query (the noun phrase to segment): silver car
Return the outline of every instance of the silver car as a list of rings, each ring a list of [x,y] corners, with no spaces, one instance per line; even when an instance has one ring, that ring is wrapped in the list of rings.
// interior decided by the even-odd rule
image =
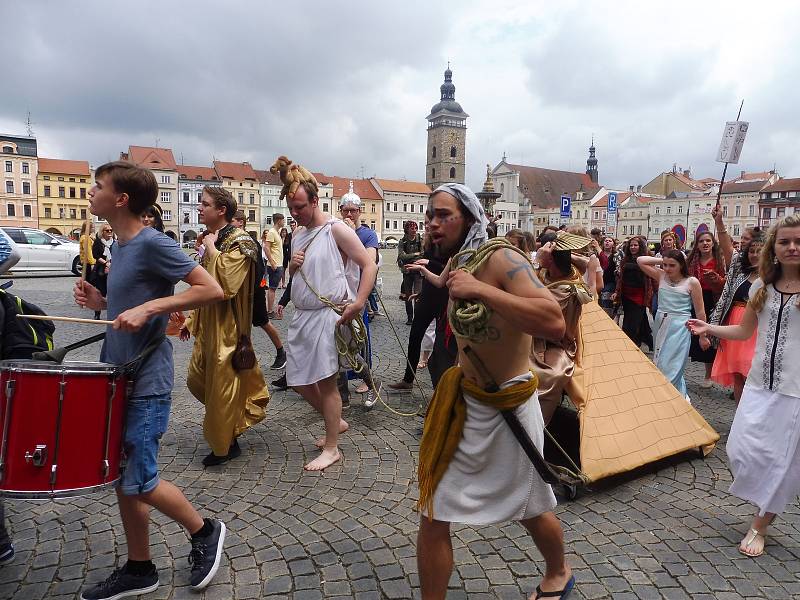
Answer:
[[[76,276],[80,274],[81,267],[80,256],[80,245],[76,242],[64,241],[49,233],[37,229],[21,227],[3,227],[4,232],[15,242],[21,259],[12,270],[16,272],[37,271],[72,271]]]

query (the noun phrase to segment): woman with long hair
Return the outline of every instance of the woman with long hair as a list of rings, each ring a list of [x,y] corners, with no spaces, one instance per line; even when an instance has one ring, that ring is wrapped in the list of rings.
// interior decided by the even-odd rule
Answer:
[[[648,255],[646,240],[641,237],[633,237],[626,243],[623,256],[620,262],[615,291],[611,298],[615,304],[622,304],[623,318],[622,329],[638,348],[643,343],[647,344],[649,348],[653,349],[652,333],[647,317],[647,307],[651,306],[653,287],[651,279],[647,277],[637,263],[638,257]]]
[[[104,222],[95,238],[91,250],[95,263],[92,270],[90,283],[96,287],[105,298],[107,292],[107,280],[111,259],[111,248],[114,242],[113,235],[113,227],[109,224]],[[95,311],[95,319],[100,319],[100,311]]]
[[[162,209],[156,204],[148,206],[142,214],[142,222],[145,227],[151,227],[160,232],[164,233],[165,230],[162,217]]]
[[[727,273],[725,285],[709,321],[712,325],[737,325],[741,323],[746,309],[750,288],[758,276],[758,262],[764,239],[758,231],[734,258]],[[734,399],[738,404],[751,365],[757,339],[753,335],[745,340],[731,340],[712,338],[712,343],[718,346],[715,360],[712,367],[711,380],[725,387],[733,387]]]
[[[684,371],[687,364],[692,335],[686,330],[685,323],[692,315],[692,308],[699,319],[705,320],[701,284],[696,278],[689,275],[686,259],[682,252],[676,249],[665,251],[661,257],[639,256],[636,261],[645,274],[658,284],[658,308],[654,320],[654,339],[655,345],[653,361],[659,369],[688,401]]]
[[[763,554],[766,541],[767,528],[789,503],[794,503],[800,490],[800,373],[796,363],[800,350],[800,214],[793,214],[778,221],[769,231],[759,259],[759,277],[750,287],[748,304],[739,325],[710,325],[694,318],[686,324],[695,335],[704,334],[727,340],[745,340],[757,331],[754,356],[728,438],[727,451],[734,480],[729,492],[756,505],[759,509],[738,548],[741,553],[753,557]]]
[[[712,314],[725,283],[726,266],[718,243],[714,235],[709,230],[697,233],[693,247],[687,258],[689,273],[700,281],[703,292],[704,312],[708,315]],[[700,385],[704,388],[710,388],[712,384],[711,375],[712,368],[716,354],[716,350],[707,339],[693,337],[690,352],[691,359],[695,362],[701,362],[705,364],[705,379]]]
[[[603,286],[600,295],[600,304],[607,314],[613,317],[614,309],[614,304],[612,300],[612,296],[616,287],[616,243],[613,237],[607,236],[602,239],[601,252],[597,255],[603,270]]]

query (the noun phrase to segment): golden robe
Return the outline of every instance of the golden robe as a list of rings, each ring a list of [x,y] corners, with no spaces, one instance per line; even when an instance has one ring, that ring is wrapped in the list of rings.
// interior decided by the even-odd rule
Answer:
[[[185,323],[195,340],[187,376],[187,384],[191,393],[205,405],[204,436],[216,456],[227,455],[233,440],[250,427],[264,419],[269,393],[258,361],[253,369],[236,372],[232,365],[232,357],[240,334],[251,335],[252,308],[257,246],[246,232],[235,229],[222,239],[219,253],[213,258],[204,257],[201,264],[222,287],[225,300],[196,309]],[[236,310],[242,331],[238,333],[233,310]]]
[[[562,398],[563,393],[570,395],[584,393],[572,383],[580,381],[580,320],[583,305],[592,300],[592,296],[586,288],[583,278],[574,266],[571,275],[562,279],[552,280],[545,269],[539,269],[538,274],[541,280],[551,292],[560,305],[566,324],[565,335],[558,341],[533,338],[530,358],[532,371],[539,377],[539,398],[545,425],[549,423]]]

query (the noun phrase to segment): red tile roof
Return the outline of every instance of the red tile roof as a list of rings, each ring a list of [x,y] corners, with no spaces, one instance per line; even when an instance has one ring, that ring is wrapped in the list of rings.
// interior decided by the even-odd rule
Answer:
[[[255,170],[256,176],[258,181],[265,184],[272,185],[282,186],[279,173],[272,173],[268,170]]]
[[[756,180],[752,181],[742,181],[727,183],[722,186],[722,194],[737,194],[755,192],[759,191],[766,185],[766,181],[762,180]]]
[[[250,180],[257,181],[257,176],[252,166],[246,162],[239,163],[219,161],[214,161],[213,165],[216,172],[220,179],[225,178],[231,179],[237,181],[241,181]]]
[[[380,179],[376,178],[375,180],[383,191],[403,193],[415,193],[429,195],[431,190],[426,184],[417,182],[398,180]]]
[[[38,173],[52,173],[83,176],[90,176],[90,169],[88,161],[79,161],[44,158],[38,158]]]
[[[129,151],[126,159],[139,166],[152,169],[156,169],[177,170],[177,165],[171,149],[165,148],[129,146]]]
[[[773,184],[761,190],[761,191],[766,193],[771,192],[794,191],[800,191],[800,178],[781,178]]]
[[[362,200],[382,200],[379,193],[368,179],[352,179],[335,176],[324,176],[333,186],[333,194],[334,198],[339,198],[349,192],[349,182],[353,181],[354,191]]]
[[[760,180],[762,181],[767,180],[774,174],[770,170],[765,172],[743,172],[733,181],[735,182],[755,180]]]
[[[591,207],[606,208],[608,201],[608,191],[602,195],[596,200],[592,203]],[[629,191],[621,192],[623,191],[617,191],[617,206],[619,206],[624,202],[633,194]]]
[[[560,198],[562,194],[569,194],[574,200],[576,191],[583,191],[585,195],[592,196],[599,190],[600,186],[592,181],[588,174],[564,171],[506,163],[508,167],[519,173],[519,191],[530,200],[532,206],[543,208],[554,208],[560,206]]]
[[[177,169],[180,178],[195,180],[205,180],[210,181],[219,179],[214,169],[210,167],[183,165],[178,165]]]

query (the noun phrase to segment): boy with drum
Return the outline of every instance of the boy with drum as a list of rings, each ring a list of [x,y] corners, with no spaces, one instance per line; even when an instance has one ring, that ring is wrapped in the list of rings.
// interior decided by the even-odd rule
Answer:
[[[169,313],[220,301],[223,297],[222,289],[206,271],[186,255],[172,239],[154,229],[142,226],[141,214],[157,200],[157,181],[150,171],[122,161],[100,165],[95,174],[96,182],[89,194],[90,213],[108,221],[118,236],[114,251],[114,263],[108,277],[106,298],[89,283],[77,282],[73,293],[77,304],[94,310],[105,310],[114,323],[108,328],[100,359],[107,363],[124,364],[145,353],[139,369],[147,377],[137,377],[128,400],[124,445],[127,461],[126,468],[117,486],[117,499],[127,542],[128,561],[105,580],[80,595],[83,600],[109,600],[154,591],[159,585],[158,573],[151,559],[149,544],[149,511],[152,506],[182,525],[191,535],[191,586],[197,590],[205,588],[218,571],[226,530],[225,525],[217,519],[202,518],[177,487],[159,478],[157,460],[160,439],[167,427],[174,378],[172,346],[164,335]],[[189,289],[174,295],[174,285],[181,279],[190,285]]]

